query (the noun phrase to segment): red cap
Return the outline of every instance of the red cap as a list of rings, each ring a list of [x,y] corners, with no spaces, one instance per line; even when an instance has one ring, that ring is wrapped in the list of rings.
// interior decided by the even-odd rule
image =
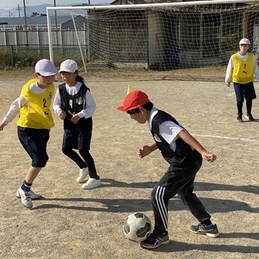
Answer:
[[[125,98],[122,106],[117,107],[117,110],[123,111],[127,111],[132,110],[141,106],[149,102],[149,100],[147,94],[143,92],[138,90],[133,90],[135,91],[131,91]]]

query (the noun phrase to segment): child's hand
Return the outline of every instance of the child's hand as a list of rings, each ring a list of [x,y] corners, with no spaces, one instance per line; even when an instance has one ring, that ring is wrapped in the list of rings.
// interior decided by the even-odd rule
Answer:
[[[63,110],[59,110],[58,113],[58,117],[62,120],[64,120],[65,119],[67,115]]]
[[[137,153],[140,158],[143,158],[148,155],[152,152],[150,147],[146,145],[144,146],[139,149],[138,149]]]
[[[3,129],[6,125],[7,124],[1,123],[0,126],[0,131],[4,130]]]
[[[70,120],[72,123],[76,124],[80,119],[79,115],[78,114],[74,114]]]
[[[209,162],[214,162],[216,159],[216,155],[213,154],[206,151],[207,152],[203,152],[202,155],[203,159],[204,159]]]

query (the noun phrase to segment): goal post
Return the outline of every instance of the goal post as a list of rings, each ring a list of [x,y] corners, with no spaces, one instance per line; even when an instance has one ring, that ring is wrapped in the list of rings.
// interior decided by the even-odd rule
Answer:
[[[238,42],[243,37],[249,38],[252,44],[251,49],[256,55],[259,36],[259,0],[230,0],[212,1],[199,1],[164,3],[121,5],[106,5],[94,6],[88,5],[60,7],[47,7],[47,14],[49,49],[50,59],[58,66],[64,59],[71,58],[77,61],[82,71],[93,68],[98,69],[105,67],[126,68],[137,69],[141,68],[159,70],[168,70],[182,68],[196,68],[212,66],[226,65],[230,55],[238,49]]]

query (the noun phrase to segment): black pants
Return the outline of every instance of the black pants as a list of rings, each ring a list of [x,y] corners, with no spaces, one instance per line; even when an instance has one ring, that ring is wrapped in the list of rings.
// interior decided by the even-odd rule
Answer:
[[[155,225],[154,229],[157,231],[162,232],[166,231],[168,227],[168,205],[169,199],[173,197],[178,193],[180,196],[184,204],[188,206],[190,211],[199,222],[202,222],[206,220],[211,218],[211,217],[206,210],[203,205],[193,192],[193,185],[196,174],[200,168],[202,163],[202,158],[198,152],[192,151],[191,157],[187,159],[191,161],[186,163],[187,166],[170,165],[167,171],[154,188],[151,194],[151,202],[153,209],[155,221]]]
[[[77,164],[79,168],[83,168],[88,167],[89,174],[90,178],[100,179],[100,178],[97,173],[94,160],[89,151],[90,149],[91,138],[92,134],[92,130],[91,129],[83,131],[65,129],[64,132],[62,147],[62,152]],[[79,154],[75,151],[74,150],[74,149],[78,150]]]

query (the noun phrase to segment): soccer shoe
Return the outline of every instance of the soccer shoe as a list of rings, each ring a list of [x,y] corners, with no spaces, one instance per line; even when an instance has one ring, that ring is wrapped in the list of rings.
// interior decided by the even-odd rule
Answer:
[[[35,192],[31,191],[30,190],[29,195],[32,201],[33,200],[37,200],[42,198],[42,195],[34,193]],[[21,196],[19,190],[20,189],[18,189],[16,194],[17,198],[21,198]]]
[[[86,179],[88,175],[88,169],[86,168],[82,168],[81,170],[80,168],[79,176],[77,178],[77,182],[80,183],[84,182]]]
[[[243,122],[242,115],[238,114],[237,117],[237,121],[239,122]]]
[[[82,185],[83,190],[84,189],[88,189],[86,190],[90,189],[93,189],[101,185],[101,183],[100,179],[90,178],[89,178],[87,182]]]
[[[154,249],[162,245],[164,245],[169,244],[170,240],[169,241],[169,236],[167,232],[160,233],[156,231],[153,232],[153,233],[149,235],[149,237],[145,240],[140,242],[140,246],[143,248],[150,249]]]
[[[21,186],[17,191],[17,197],[20,197],[22,203],[25,207],[30,209],[31,208],[33,207],[32,200],[30,196],[30,192],[26,192],[21,189]]]
[[[220,236],[219,235],[218,229],[216,223],[214,226],[213,224],[209,225],[197,224],[199,225],[192,225],[190,228],[193,233],[206,235],[210,237],[214,237],[213,238]]]
[[[246,119],[248,119],[250,121],[255,121],[255,120],[251,114],[247,114],[245,115]]]

